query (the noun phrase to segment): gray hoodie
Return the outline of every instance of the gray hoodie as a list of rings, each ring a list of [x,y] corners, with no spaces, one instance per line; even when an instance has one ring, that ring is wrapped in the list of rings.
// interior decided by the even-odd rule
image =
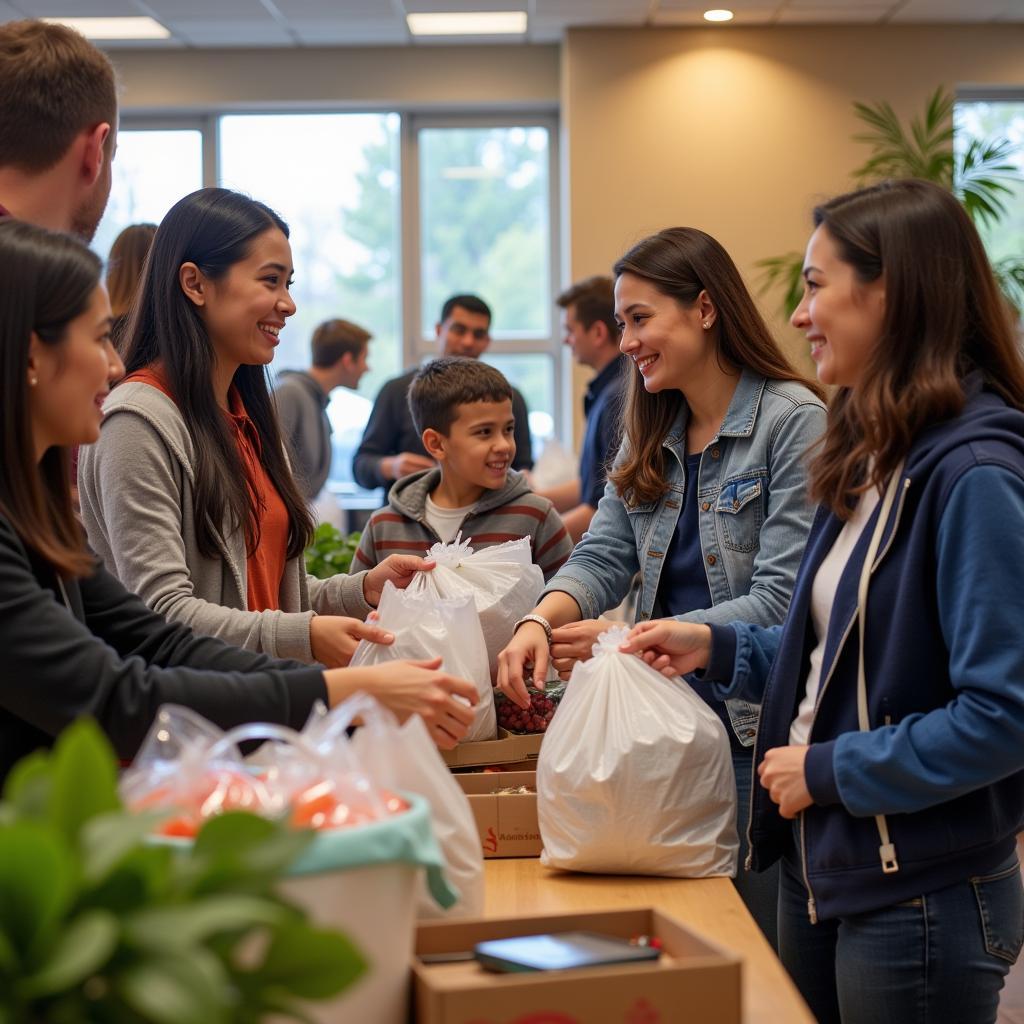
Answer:
[[[100,441],[81,449],[78,477],[82,516],[90,544],[111,571],[130,590],[163,616],[235,645],[279,657],[313,662],[308,629],[314,613],[364,617],[371,611],[362,594],[363,573],[321,581],[307,575],[300,558],[287,561],[280,589],[280,610],[253,612],[247,611],[246,548],[243,530],[222,538],[218,558],[202,556],[197,543],[193,491],[195,475],[195,447],[176,404],[155,387],[136,381],[117,386],[105,403]]]

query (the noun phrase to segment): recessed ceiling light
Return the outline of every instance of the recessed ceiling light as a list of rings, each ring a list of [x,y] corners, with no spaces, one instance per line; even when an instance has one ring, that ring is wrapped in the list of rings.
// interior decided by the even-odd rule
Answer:
[[[47,17],[40,19],[46,22],[64,25],[75,30],[90,39],[109,40],[166,39],[171,35],[166,28],[152,18],[141,17]]]
[[[507,11],[509,12],[423,13],[407,13],[408,28],[413,35],[432,36],[524,34],[527,29],[527,13],[522,11]]]
[[[710,22],[721,23],[731,21],[734,17],[733,11],[726,9],[711,9],[704,12],[703,16],[706,21]]]

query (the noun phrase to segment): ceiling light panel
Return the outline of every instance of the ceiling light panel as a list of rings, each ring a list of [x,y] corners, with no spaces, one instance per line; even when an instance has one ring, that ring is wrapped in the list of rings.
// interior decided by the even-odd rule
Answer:
[[[74,29],[90,39],[100,41],[112,41],[166,39],[170,37],[170,33],[163,25],[149,17],[137,16],[132,17],[44,17],[43,21],[62,24]]]
[[[521,11],[504,11],[500,12],[460,12],[408,13],[407,20],[409,31],[416,36],[454,36],[467,35],[484,36],[525,34],[527,27],[527,14]]]

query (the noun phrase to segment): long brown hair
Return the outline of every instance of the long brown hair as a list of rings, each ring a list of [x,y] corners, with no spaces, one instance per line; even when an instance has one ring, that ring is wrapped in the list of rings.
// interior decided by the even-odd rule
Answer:
[[[68,324],[85,311],[100,280],[100,259],[77,239],[12,219],[0,221],[0,265],[5,269],[0,280],[0,422],[2,426],[2,457],[0,461],[0,511],[26,546],[66,578],[89,575],[95,565],[72,507],[68,452],[61,447],[51,447],[37,464],[30,419],[28,378],[29,350],[33,333],[45,345],[59,347],[65,339]]]
[[[206,557],[220,557],[219,538],[224,525],[231,532],[243,528],[248,552],[254,552],[260,541],[258,497],[246,473],[238,447],[215,396],[213,386],[214,350],[201,315],[179,286],[179,267],[193,261],[208,279],[220,280],[250,253],[254,238],[273,228],[288,236],[288,225],[270,208],[235,191],[207,187],[182,198],[164,217],[154,239],[126,331],[124,347],[127,374],[159,364],[164,371],[195,448],[195,514],[197,547]],[[264,366],[241,365],[232,379],[259,437],[262,463],[287,510],[289,522],[287,557],[299,557],[313,533],[313,518],[289,468]]]
[[[111,246],[107,262],[106,285],[113,315],[116,319],[127,314],[137,292],[145,261],[157,230],[157,225],[152,223],[139,223],[130,225],[121,231]]]
[[[996,283],[979,234],[961,204],[946,190],[924,180],[906,179],[878,184],[834,198],[814,210],[814,225],[825,229],[859,280],[866,284],[882,278],[886,292],[881,334],[856,388],[840,388],[831,403],[827,429],[810,470],[809,495],[843,519],[850,516],[850,499],[871,486],[882,487],[924,427],[959,415],[965,403],[963,380],[970,371],[980,370],[988,386],[1014,408],[1024,408],[1024,363],[1018,350],[1009,307]]]
[[[662,231],[639,242],[614,264],[614,277],[629,272],[649,282],[659,291],[688,309],[696,303],[702,291],[707,291],[716,309],[717,354],[720,365],[730,370],[747,368],[765,378],[798,383],[823,398],[821,388],[798,373],[779,349],[728,253],[713,237],[695,228],[677,227]],[[624,501],[631,507],[658,500],[667,489],[663,443],[679,411],[683,395],[673,388],[650,395],[645,389],[637,369],[629,367],[624,413],[626,445],[624,461],[607,475]]]

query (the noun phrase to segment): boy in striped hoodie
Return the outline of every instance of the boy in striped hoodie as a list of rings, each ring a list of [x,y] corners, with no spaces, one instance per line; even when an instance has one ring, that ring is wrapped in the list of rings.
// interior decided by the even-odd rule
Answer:
[[[363,533],[355,558],[358,569],[372,568],[389,555],[398,552],[423,554],[434,542],[451,542],[460,531],[476,550],[529,536],[533,558],[547,581],[567,559],[573,544],[551,501],[532,492],[523,476],[510,468],[516,451],[511,387],[503,375],[493,367],[472,358],[441,357],[425,365],[415,377],[408,396],[411,413],[428,455],[436,461],[438,467],[414,473],[396,481],[388,494],[388,505],[372,515]]]

